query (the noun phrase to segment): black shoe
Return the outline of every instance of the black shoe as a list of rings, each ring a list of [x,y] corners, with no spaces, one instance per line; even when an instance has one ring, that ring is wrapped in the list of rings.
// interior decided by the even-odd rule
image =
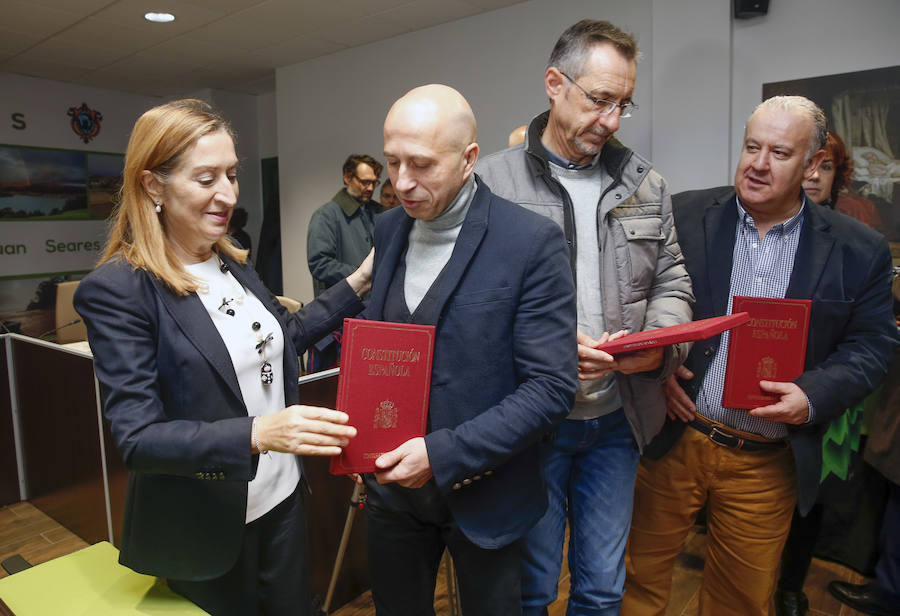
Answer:
[[[829,590],[834,597],[849,606],[861,612],[874,616],[900,616],[900,603],[895,602],[879,593],[869,584],[859,585],[841,581],[833,581],[828,584]]]
[[[809,609],[809,602],[807,596],[801,591],[785,591],[778,588],[775,593],[775,616],[806,616]]]

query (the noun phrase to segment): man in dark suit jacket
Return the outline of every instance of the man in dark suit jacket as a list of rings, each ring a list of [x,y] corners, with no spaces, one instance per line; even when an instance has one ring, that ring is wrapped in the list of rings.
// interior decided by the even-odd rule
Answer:
[[[566,416],[574,397],[577,370],[574,289],[563,234],[554,223],[493,195],[472,173],[478,154],[473,113],[463,97],[450,87],[433,85],[414,89],[395,103],[384,122],[385,151],[390,177],[403,206],[384,213],[376,224],[376,272],[366,318],[436,325],[427,435],[408,441],[375,461],[381,471],[365,478],[368,489],[369,551],[375,604],[379,614],[431,614],[436,573],[443,549],[448,546],[455,562],[465,614],[520,614],[520,539],[547,508],[537,449],[540,437]]]
[[[779,560],[795,504],[804,515],[815,501],[821,468],[821,436],[829,421],[875,388],[883,378],[898,336],[892,313],[890,290],[891,257],[885,239],[856,221],[812,203],[801,191],[802,180],[814,173],[823,155],[825,115],[813,102],[801,97],[776,97],[763,102],[749,118],[733,187],[678,194],[674,202],[675,221],[696,298],[695,320],[730,313],[733,295],[812,299],[812,306],[804,373],[792,382],[759,381],[760,388],[779,397],[779,402],[748,411],[722,408],[721,399],[729,336],[725,334],[695,344],[679,373],[681,388],[672,376],[668,389],[669,422],[647,450],[639,472],[627,562],[628,578],[623,615],[663,614],[668,599],[672,566],[698,510],[708,504],[708,552],[700,598],[700,615],[769,614]]]

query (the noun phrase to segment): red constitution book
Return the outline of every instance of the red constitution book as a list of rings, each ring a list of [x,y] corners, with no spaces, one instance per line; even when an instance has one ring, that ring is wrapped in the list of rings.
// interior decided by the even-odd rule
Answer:
[[[336,409],[349,413],[349,423],[357,429],[357,434],[343,450],[342,454],[331,459],[330,470],[331,474],[366,473],[375,471],[375,461],[381,454],[392,450],[413,437],[424,436],[426,428],[435,330],[434,326],[349,319],[344,322]]]
[[[598,349],[613,355],[683,342],[706,339],[747,322],[750,317],[745,312],[699,320],[667,327],[649,330],[626,335],[610,342],[599,345]]]
[[[747,324],[732,331],[729,345],[722,403],[724,408],[750,409],[771,404],[778,401],[778,396],[763,392],[758,385],[760,380],[791,382],[803,372],[805,360],[811,304],[811,300],[762,298],[734,296],[731,310],[748,312],[751,318]]]

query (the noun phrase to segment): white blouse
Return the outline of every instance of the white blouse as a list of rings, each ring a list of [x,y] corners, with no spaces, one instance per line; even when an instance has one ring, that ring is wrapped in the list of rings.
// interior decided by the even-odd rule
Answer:
[[[215,255],[201,263],[185,265],[186,270],[203,284],[197,293],[219,333],[229,353],[238,381],[244,402],[250,416],[261,416],[279,411],[285,407],[283,363],[284,336],[279,322],[263,305],[257,297],[245,289],[229,271],[221,272],[219,258]],[[300,479],[299,469],[294,455],[270,451],[269,455],[260,455],[257,474],[248,485],[247,523],[262,517],[294,492]],[[260,374],[265,361],[271,366],[272,383],[264,384]],[[264,345],[264,356],[256,347],[271,335],[271,340]],[[248,454],[251,444],[247,442]]]

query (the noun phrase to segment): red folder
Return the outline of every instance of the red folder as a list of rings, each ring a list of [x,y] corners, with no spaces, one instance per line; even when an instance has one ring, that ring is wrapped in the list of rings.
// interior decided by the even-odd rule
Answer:
[[[435,332],[434,326],[350,319],[344,322],[336,408],[350,415],[349,423],[357,429],[357,434],[343,449],[341,455],[331,458],[330,469],[331,474],[375,472],[375,460],[383,453],[390,451],[411,438],[425,435]]]
[[[596,348],[612,355],[684,342],[706,339],[747,322],[750,317],[745,312],[699,320],[667,327],[649,330],[626,335],[618,339],[600,345]]]
[[[810,300],[762,298],[734,296],[732,304],[732,311],[746,311],[750,316],[750,322],[732,332],[729,343],[722,404],[724,408],[751,409],[777,402],[778,396],[763,392],[758,385],[760,380],[791,382],[801,374],[804,368],[811,304]]]

